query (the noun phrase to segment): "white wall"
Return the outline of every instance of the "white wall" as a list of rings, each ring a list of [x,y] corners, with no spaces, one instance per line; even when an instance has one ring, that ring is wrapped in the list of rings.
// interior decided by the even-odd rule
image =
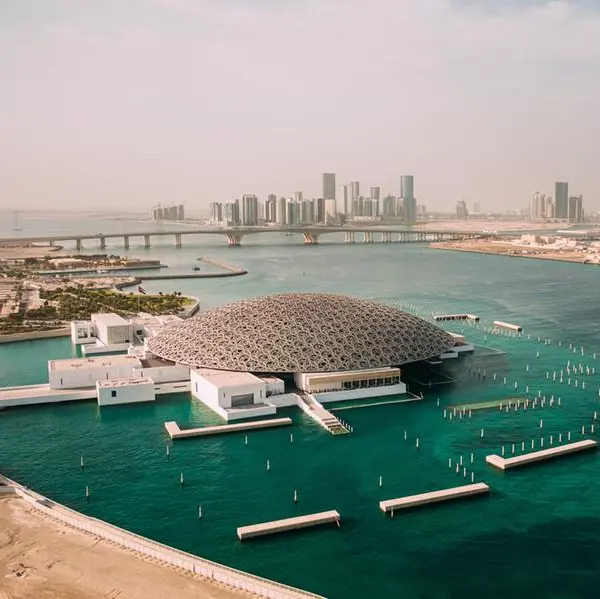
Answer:
[[[125,404],[143,402],[154,401],[155,397],[154,390],[154,384],[151,380],[145,383],[126,385],[122,385],[111,387],[102,387],[97,383],[97,399],[100,406]]]
[[[282,394],[275,395],[267,398],[266,403],[273,405],[277,407],[282,407],[297,406],[299,399],[296,393],[284,393]]]
[[[131,364],[120,364],[106,367],[99,364],[94,367],[85,368],[85,365],[78,369],[53,371],[49,371],[49,384],[51,389],[73,389],[85,387],[93,387],[98,380],[103,380],[131,377],[133,373],[134,359]]]
[[[266,384],[258,378],[255,383],[247,383],[234,386],[218,387],[209,380],[193,369],[190,374],[191,384],[191,391],[194,396],[200,399],[209,406],[227,408],[231,408],[231,398],[236,395],[251,394],[254,396],[253,403],[263,403],[266,398]]]
[[[264,381],[266,384],[266,393],[276,395],[285,393],[285,385],[284,381],[280,379],[275,378]]]
[[[276,414],[276,407],[272,405],[267,405],[258,407],[237,410],[233,408],[225,413],[225,418],[227,422],[248,418],[271,416]]]
[[[70,323],[71,335],[71,340],[73,344],[84,344],[96,342],[95,331],[92,321],[73,321]]]
[[[134,371],[136,376],[145,377],[149,377],[153,379],[155,383],[182,381],[190,381],[190,367],[183,365],[174,365],[172,366],[164,366],[136,369]]]

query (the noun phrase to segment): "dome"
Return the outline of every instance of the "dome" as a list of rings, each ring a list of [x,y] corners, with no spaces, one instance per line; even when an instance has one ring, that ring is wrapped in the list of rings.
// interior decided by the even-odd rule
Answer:
[[[159,357],[196,368],[267,373],[318,372],[345,371],[395,366],[431,358],[445,352],[455,344],[453,338],[443,330],[415,316],[393,307],[366,300],[339,295],[311,293],[292,293],[255,298],[232,303],[207,311],[169,328],[148,341],[148,349]]]

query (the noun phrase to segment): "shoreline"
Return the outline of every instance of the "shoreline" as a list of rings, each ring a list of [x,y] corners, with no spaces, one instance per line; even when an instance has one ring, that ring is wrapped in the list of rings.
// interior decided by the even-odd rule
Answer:
[[[48,498],[0,474],[0,523],[4,501],[23,501],[29,513],[35,515],[39,523],[49,521],[55,530],[49,537],[47,551],[40,551],[43,539],[38,526],[28,546],[29,552],[7,555],[14,563],[5,563],[3,547],[12,543],[0,543],[0,570],[14,565],[17,558],[15,577],[18,584],[26,581],[32,569],[22,562],[26,557],[43,556],[38,571],[45,565],[48,579],[58,570],[63,572],[62,591],[66,585],[73,592],[66,595],[57,591],[56,598],[88,598],[121,596],[133,599],[160,599],[171,594],[176,587],[178,599],[227,599],[252,594],[261,597],[277,597],[283,599],[324,599],[319,595],[251,574],[171,547],[71,509]],[[65,551],[65,545],[73,545],[63,558],[55,560],[48,550]],[[3,525],[0,529],[0,541],[3,535],[13,542],[23,527],[17,528],[17,534],[11,535]],[[32,580],[46,590],[47,579]],[[87,544],[84,555],[80,546],[77,552],[76,544]],[[86,577],[80,574],[87,569]],[[107,584],[111,590],[107,596]]]
[[[428,245],[432,249],[445,250],[472,253],[476,253],[503,257],[527,259],[540,260],[578,264],[589,266],[598,266],[598,263],[585,262],[583,258],[566,256],[561,257],[539,254],[526,254],[510,253],[499,251],[495,251],[492,249],[463,247],[444,245],[447,243],[457,243],[455,242],[433,242]]]

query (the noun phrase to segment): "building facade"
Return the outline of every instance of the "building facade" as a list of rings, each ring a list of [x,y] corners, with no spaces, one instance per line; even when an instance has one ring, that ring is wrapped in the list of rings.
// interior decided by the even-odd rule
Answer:
[[[336,199],[336,177],[334,173],[323,173],[322,190],[322,197],[325,199]]]
[[[564,219],[568,218],[569,207],[568,192],[568,182],[556,182],[555,187],[555,217],[557,218]]]

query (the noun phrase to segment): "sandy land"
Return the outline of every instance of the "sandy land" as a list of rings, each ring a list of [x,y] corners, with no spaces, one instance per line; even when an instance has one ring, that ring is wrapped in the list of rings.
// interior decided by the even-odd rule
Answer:
[[[15,497],[0,498],[0,599],[173,599],[230,599],[250,596],[245,593],[235,591],[139,556],[90,534],[75,530],[42,515],[34,510],[22,499]]]
[[[61,246],[42,246],[20,247],[6,247],[0,246],[0,260],[15,260],[27,258],[40,258],[46,256],[58,257],[67,253],[63,249]]]
[[[516,246],[509,242],[503,242],[483,240],[465,240],[463,241],[433,242],[429,246],[433,248],[480,253],[501,255],[513,257],[540,259],[580,263],[589,262],[588,254],[573,251],[550,249],[541,249],[536,247]]]
[[[471,221],[465,220],[448,220],[446,221],[436,221],[429,223],[419,224],[418,228],[424,230],[441,230],[448,231],[452,230],[480,232],[487,231],[517,231],[540,230],[544,229],[551,230],[565,229],[569,225],[557,223],[533,223],[529,221],[508,221],[486,220],[475,220]]]

